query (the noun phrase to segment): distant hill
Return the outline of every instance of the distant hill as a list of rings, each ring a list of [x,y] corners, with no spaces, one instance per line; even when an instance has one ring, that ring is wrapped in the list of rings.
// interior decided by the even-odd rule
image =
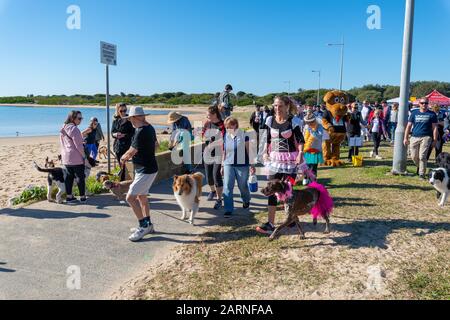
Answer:
[[[172,105],[211,104],[215,99],[215,94],[210,93],[194,94],[188,94],[182,92],[170,93],[155,94],[148,96],[143,96],[135,94],[129,94],[111,95],[111,105],[122,102],[129,104],[139,105],[150,104]],[[25,97],[0,97],[0,104],[26,104],[49,105],[105,105],[105,94],[87,95],[83,95],[79,94],[71,96],[60,95],[46,96],[39,96],[29,95]],[[361,101],[365,100],[374,101],[388,100],[399,96],[400,89],[398,86],[384,85],[365,85],[365,86],[348,90],[352,101]],[[450,82],[428,81],[418,81],[411,84],[411,96],[420,97],[426,96],[435,89],[439,91],[446,96],[450,96]],[[275,95],[288,95],[287,92],[275,93],[268,94],[264,96],[257,96],[253,94],[240,91],[232,95],[233,103],[238,106],[246,106],[255,103],[266,105],[271,104]],[[307,90],[299,89],[297,92],[288,94],[297,99],[307,104],[317,104],[317,90]],[[331,89],[321,89],[321,99]]]

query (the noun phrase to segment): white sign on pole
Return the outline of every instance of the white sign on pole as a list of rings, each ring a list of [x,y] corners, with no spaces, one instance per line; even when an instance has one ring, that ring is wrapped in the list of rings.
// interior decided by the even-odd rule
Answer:
[[[101,42],[101,63],[103,64],[116,66],[117,64],[117,46],[113,44],[110,44],[105,42]]]

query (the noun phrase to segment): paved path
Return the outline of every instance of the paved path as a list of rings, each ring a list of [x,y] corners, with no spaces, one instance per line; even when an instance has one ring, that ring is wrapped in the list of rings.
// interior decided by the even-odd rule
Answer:
[[[43,202],[18,210],[0,209],[0,299],[107,299],[110,293],[157,259],[161,259],[173,246],[195,241],[195,236],[204,232],[207,226],[216,225],[223,221],[222,215],[210,209],[214,203],[207,203],[203,196],[201,210],[195,227],[179,220],[180,210],[173,196],[170,183],[165,181],[152,189],[151,203],[153,218],[157,233],[141,242],[134,244],[128,241],[129,229],[137,225],[129,207],[120,205],[110,194],[91,198],[88,205],[71,207]],[[81,290],[71,290],[67,288],[67,269],[72,266],[79,266],[81,273]],[[262,197],[256,196],[254,211],[260,211],[264,206]],[[249,214],[237,211],[237,214]]]

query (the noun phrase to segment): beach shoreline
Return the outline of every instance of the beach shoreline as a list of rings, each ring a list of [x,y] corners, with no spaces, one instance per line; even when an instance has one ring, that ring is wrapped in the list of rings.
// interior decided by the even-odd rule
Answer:
[[[106,106],[102,105],[51,105],[29,104],[0,104],[0,107],[8,107],[39,108],[57,108],[78,109],[106,109]],[[144,109],[149,110],[158,110],[156,111],[166,110],[171,111],[169,110],[185,111],[192,112],[192,108],[207,108],[209,105],[177,105],[153,104],[148,105],[142,105]],[[114,109],[116,105],[110,105],[110,109]],[[129,108],[134,105],[128,105]]]

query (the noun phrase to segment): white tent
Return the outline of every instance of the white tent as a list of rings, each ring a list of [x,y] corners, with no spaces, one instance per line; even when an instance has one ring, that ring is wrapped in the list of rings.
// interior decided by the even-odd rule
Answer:
[[[394,104],[396,103],[400,104],[400,97],[398,98],[392,99],[387,101],[389,105],[390,104]]]

